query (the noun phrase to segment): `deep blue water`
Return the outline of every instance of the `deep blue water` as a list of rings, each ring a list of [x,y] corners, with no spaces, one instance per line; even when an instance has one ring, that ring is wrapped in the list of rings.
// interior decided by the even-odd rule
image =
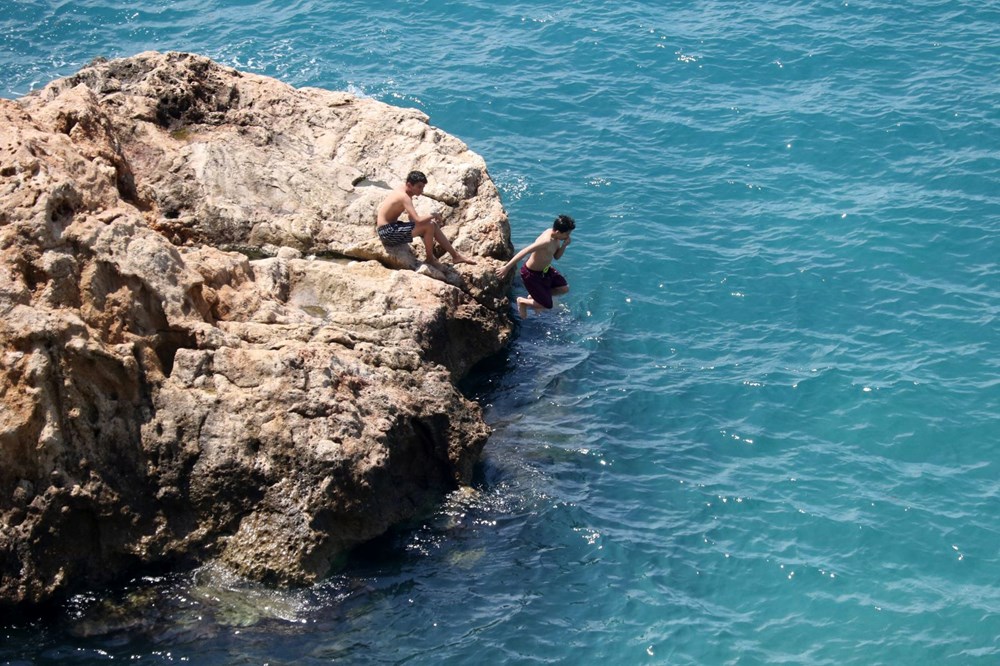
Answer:
[[[134,3],[6,1],[0,5],[0,97],[17,97],[100,57],[126,56],[148,49],[192,51],[297,85],[349,90],[397,105],[417,107],[484,157],[502,193],[519,248],[562,212],[577,218],[574,242],[558,265],[572,287],[555,311],[526,320],[508,354],[485,367],[467,384],[494,428],[475,493],[451,496],[437,515],[359,551],[348,570],[311,590],[280,593],[250,586],[213,571],[137,580],[125,590],[77,597],[57,622],[0,628],[0,661],[42,664],[152,663],[239,664],[410,663],[805,664],[1000,664],[1000,268],[1000,3],[946,0],[758,2],[629,0],[574,6],[552,0],[445,2],[183,0]]]

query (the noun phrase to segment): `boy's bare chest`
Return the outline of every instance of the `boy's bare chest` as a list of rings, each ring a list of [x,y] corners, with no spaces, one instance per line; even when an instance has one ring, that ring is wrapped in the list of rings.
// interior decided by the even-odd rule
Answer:
[[[557,239],[552,239],[546,243],[545,248],[546,253],[551,257],[553,256],[558,249],[560,245],[560,241]]]

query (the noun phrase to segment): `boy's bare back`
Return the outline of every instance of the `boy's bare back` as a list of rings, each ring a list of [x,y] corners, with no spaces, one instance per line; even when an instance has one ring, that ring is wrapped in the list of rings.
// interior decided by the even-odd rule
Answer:
[[[401,214],[407,209],[408,205],[412,206],[412,198],[401,188],[395,189],[382,201],[377,210],[377,225],[380,226],[397,221]]]

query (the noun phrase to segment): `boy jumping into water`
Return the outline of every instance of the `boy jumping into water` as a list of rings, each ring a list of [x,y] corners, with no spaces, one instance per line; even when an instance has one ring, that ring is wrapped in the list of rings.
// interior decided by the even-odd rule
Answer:
[[[420,216],[413,206],[413,198],[422,194],[427,181],[426,175],[419,171],[411,171],[404,183],[392,191],[379,206],[377,211],[376,232],[386,246],[409,244],[414,238],[422,237],[425,247],[426,263],[439,269],[443,267],[434,254],[434,240],[451,255],[455,264],[465,263],[472,264],[476,262],[460,254],[451,244],[437,224],[442,219],[440,213],[433,213],[428,216]],[[401,222],[398,218],[405,212],[408,217],[409,222]]]
[[[550,265],[552,261],[560,259],[571,241],[570,236],[575,227],[574,218],[560,214],[555,220],[551,229],[545,231],[530,245],[521,250],[507,263],[495,271],[498,278],[503,279],[509,271],[514,266],[526,255],[530,255],[520,271],[521,278],[531,298],[517,297],[519,315],[522,319],[528,316],[529,308],[536,310],[551,309],[553,305],[552,297],[563,295],[569,291],[568,283],[562,275]]]

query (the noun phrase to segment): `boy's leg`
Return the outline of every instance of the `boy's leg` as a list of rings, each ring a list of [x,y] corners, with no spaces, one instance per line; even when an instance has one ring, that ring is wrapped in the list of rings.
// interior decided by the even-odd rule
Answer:
[[[520,275],[523,283],[529,295],[530,307],[539,310],[552,308],[552,303],[551,292],[548,284],[542,273],[532,271],[525,266],[521,267]]]
[[[412,233],[414,238],[418,237],[422,238],[425,250],[425,263],[438,268],[442,266],[434,254],[434,240],[436,225],[432,223],[416,223]]]
[[[523,319],[528,318],[529,308],[538,311],[546,309],[544,306],[537,303],[531,298],[521,297],[517,297],[516,301],[517,301],[519,315]]]
[[[452,256],[453,262],[457,264],[462,263],[476,264],[476,262],[462,255],[455,249],[436,223],[433,222],[419,223],[415,225],[413,233],[414,237],[421,236],[424,242],[426,259],[426,263],[430,264],[436,267],[441,267],[434,252],[434,241],[436,240],[441,247]]]
[[[429,223],[433,226],[434,232],[434,236],[437,241],[452,257],[453,263],[457,264],[461,263],[476,264],[474,260],[468,258],[461,254],[453,247],[448,239],[438,225],[434,223]]]
[[[522,297],[517,297],[516,301],[517,303],[519,315],[521,319],[526,319],[528,316],[528,307],[534,306],[534,302],[531,299]]]
[[[549,280],[550,292],[552,296],[561,296],[569,292],[569,288],[568,283],[562,274],[553,267],[550,267],[549,272]]]

